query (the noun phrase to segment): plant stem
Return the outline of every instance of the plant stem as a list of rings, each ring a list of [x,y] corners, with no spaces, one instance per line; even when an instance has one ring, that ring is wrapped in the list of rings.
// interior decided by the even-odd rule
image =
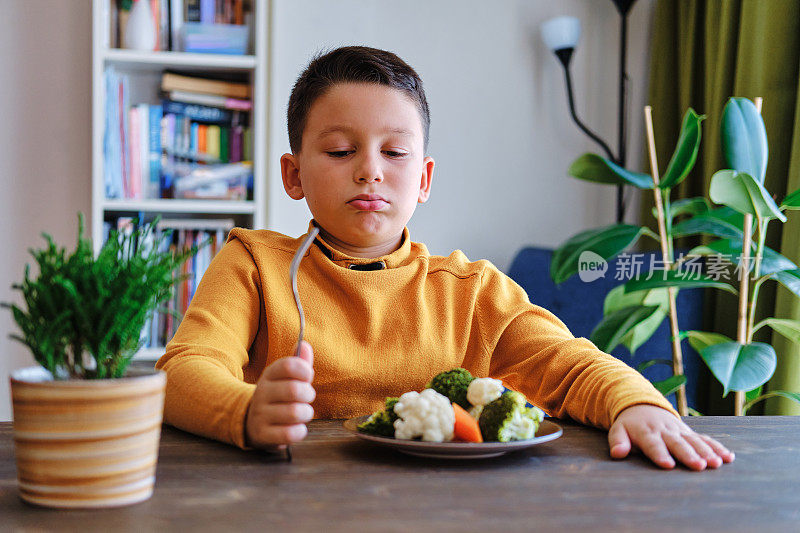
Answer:
[[[667,233],[667,224],[665,214],[665,204],[669,210],[668,198],[670,190],[666,189],[667,202],[664,202],[659,185],[659,178],[650,105],[644,108],[652,177],[655,185],[653,191],[657,214],[657,218],[662,255],[665,270],[669,270],[672,264],[671,233]],[[673,353],[673,375],[683,375],[683,367],[680,332],[677,319],[676,291],[674,287],[668,287],[668,293],[670,324]],[[688,406],[686,396],[685,386],[681,385],[675,392],[679,415],[688,416]]]
[[[739,303],[738,310],[737,335],[737,341],[742,345],[748,344],[747,338],[748,322],[748,312],[749,282],[750,245],[752,238],[752,222],[753,218],[751,214],[745,214],[743,224],[742,252],[739,263],[740,271]],[[741,416],[744,414],[745,391],[735,391],[734,415]]]

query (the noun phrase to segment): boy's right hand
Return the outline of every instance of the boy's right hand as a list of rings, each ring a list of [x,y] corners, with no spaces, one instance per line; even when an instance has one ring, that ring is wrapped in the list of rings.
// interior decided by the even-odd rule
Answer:
[[[246,416],[245,429],[247,445],[258,448],[284,447],[285,445],[300,441],[307,435],[307,428],[305,424],[313,418],[313,409],[310,404],[315,398],[316,392],[311,384],[314,376],[313,363],[313,351],[310,344],[302,341],[299,357],[283,357],[265,368],[258,382]]]

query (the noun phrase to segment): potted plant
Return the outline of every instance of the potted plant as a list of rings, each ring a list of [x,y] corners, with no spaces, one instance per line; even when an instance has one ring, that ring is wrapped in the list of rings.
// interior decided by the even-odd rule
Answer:
[[[677,145],[663,178],[659,179],[651,126],[648,114],[648,130],[652,175],[631,172],[596,154],[584,154],[571,165],[569,173],[578,178],[599,183],[631,185],[653,193],[655,201],[654,216],[658,224],[658,235],[644,226],[620,224],[583,232],[569,239],[554,252],[550,275],[558,284],[579,271],[578,259],[584,252],[592,252],[607,260],[619,255],[644,235],[659,242],[663,258],[659,273],[638,274],[609,293],[605,300],[603,319],[590,337],[603,351],[610,351],[622,343],[633,351],[650,337],[666,317],[670,317],[673,360],[664,362],[673,366],[673,377],[654,385],[666,395],[676,391],[678,408],[681,414],[700,414],[688,407],[682,388],[685,381],[680,343],[685,337],[724,388],[724,394],[736,390],[735,414],[745,414],[752,405],[771,396],[783,396],[800,402],[800,394],[789,391],[773,391],[762,395],[761,387],[773,374],[777,355],[770,345],[752,341],[753,333],[766,326],[796,342],[800,342],[800,320],[767,318],[754,325],[756,303],[760,285],[769,280],[777,281],[800,297],[800,269],[791,261],[764,245],[768,223],[772,220],[786,221],[785,211],[800,209],[800,191],[791,192],[778,207],[763,185],[767,161],[767,137],[758,107],[746,98],[731,98],[724,110],[722,120],[723,151],[728,167],[712,176],[710,193],[711,202],[701,197],[670,201],[670,191],[685,178],[695,163],[699,147],[702,117],[690,109],[686,113]],[[677,290],[698,287],[722,289],[740,295],[739,336],[735,341],[717,333],[679,330],[676,300]],[[698,234],[712,236],[718,239],[675,258],[673,238]],[[717,273],[729,266],[741,273],[739,283],[730,283],[711,273],[712,265]],[[705,273],[697,268],[703,266],[693,260],[702,256],[706,258]],[[649,361],[640,366],[640,371],[650,365],[661,361]]]
[[[157,370],[128,370],[129,364],[142,343],[141,333],[150,313],[169,297],[171,288],[182,279],[174,274],[178,267],[197,252],[198,246],[178,252],[169,251],[170,232],[155,234],[155,221],[125,232],[113,231],[95,259],[91,240],[84,237],[84,218],[80,215],[76,249],[70,253],[56,245],[48,234],[43,234],[48,246],[31,251],[39,270],[34,278],[27,265],[22,283],[11,286],[22,294],[22,306],[7,302],[1,305],[10,309],[21,334],[10,336],[28,346],[39,366],[25,368],[11,374],[14,434],[20,495],[24,501],[44,506],[90,508],[126,505],[149,499],[153,490],[164,400],[165,374]]]

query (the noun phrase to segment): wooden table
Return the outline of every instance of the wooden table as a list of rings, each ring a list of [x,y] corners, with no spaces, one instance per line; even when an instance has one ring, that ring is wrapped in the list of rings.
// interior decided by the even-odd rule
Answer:
[[[489,460],[455,461],[415,458],[359,440],[341,427],[341,421],[313,421],[308,439],[293,446],[293,463],[262,452],[248,452],[165,427],[162,436],[155,494],[149,501],[131,507],[94,511],[61,511],[32,507],[18,499],[11,424],[0,422],[0,530],[163,531],[459,531],[721,531],[800,531],[800,417],[688,417],[689,426],[718,438],[737,453],[736,461],[717,470],[694,472],[679,467],[671,471],[660,470],[640,456],[621,461],[609,460],[606,433],[566,422],[562,438],[522,451]]]

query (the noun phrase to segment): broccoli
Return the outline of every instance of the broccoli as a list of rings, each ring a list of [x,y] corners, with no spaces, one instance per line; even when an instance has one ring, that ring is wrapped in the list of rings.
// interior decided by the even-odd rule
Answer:
[[[542,411],[535,407],[527,407],[525,396],[517,392],[508,390],[497,399],[485,405],[480,414],[479,425],[484,441],[495,441],[506,442],[516,440],[524,440],[533,438],[543,417]]]
[[[451,402],[459,405],[468,411],[472,406],[467,399],[467,390],[471,382],[475,379],[468,370],[461,368],[451,370],[440,373],[433,377],[426,387],[432,389],[448,398]]]
[[[395,433],[394,422],[398,417],[394,411],[394,406],[400,398],[394,397],[387,397],[385,401],[385,409],[374,412],[366,421],[357,426],[358,430],[364,433],[380,436],[389,437],[394,437]]]

